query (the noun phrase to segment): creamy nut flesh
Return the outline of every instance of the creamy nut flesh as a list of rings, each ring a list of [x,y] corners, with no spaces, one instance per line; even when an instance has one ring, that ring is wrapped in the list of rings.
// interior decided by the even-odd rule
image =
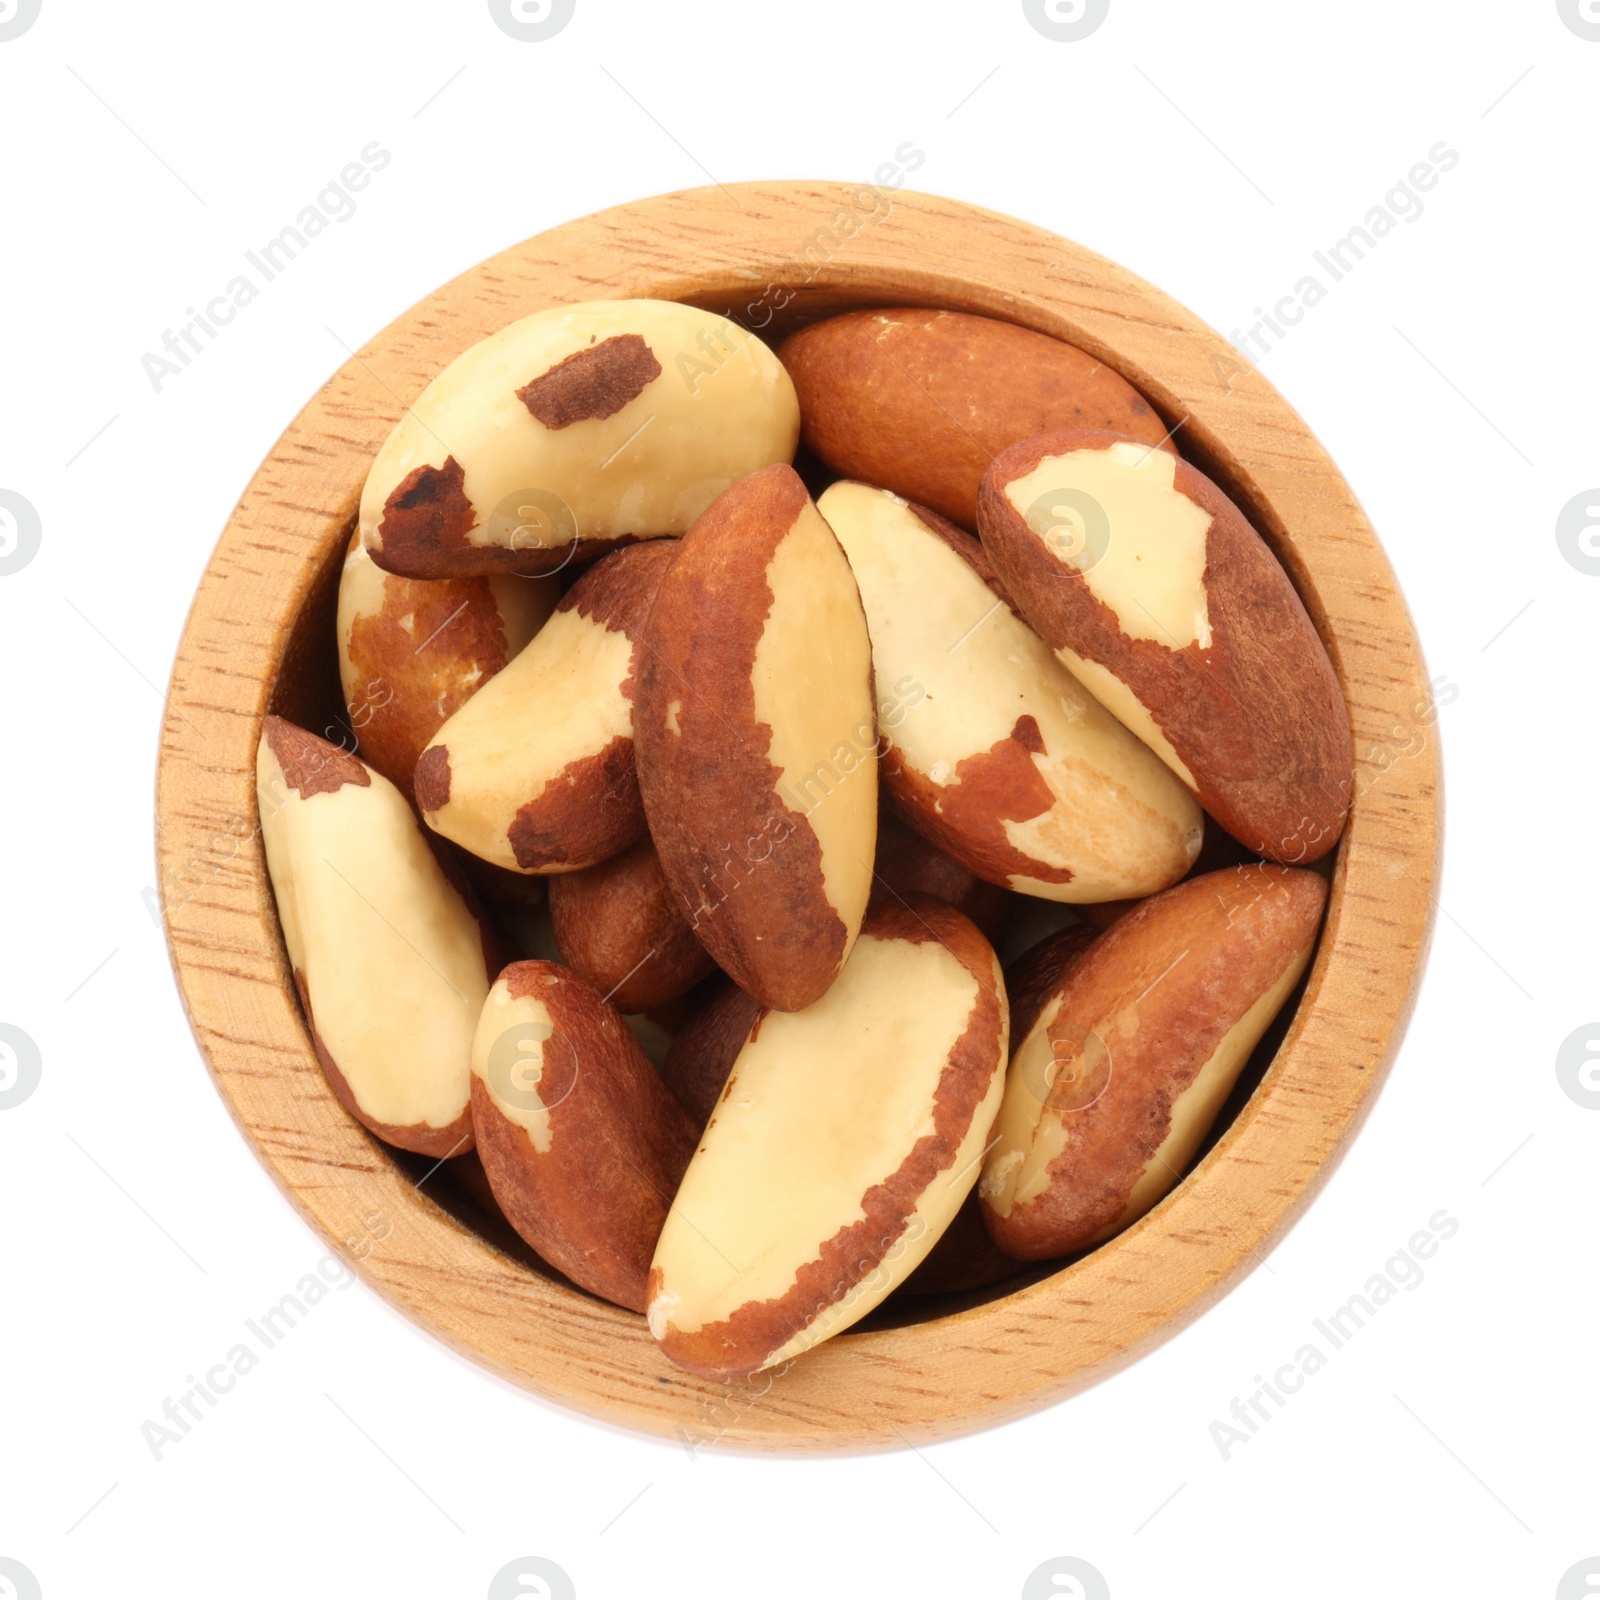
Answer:
[[[484,1084],[496,1108],[507,1119],[526,1131],[537,1153],[548,1154],[553,1143],[547,1095],[571,1092],[575,1069],[570,1047],[557,1038],[554,1022],[545,1003],[534,994],[513,997],[504,983],[497,982],[490,990],[479,1019],[472,1044],[471,1070]]]
[[[770,730],[769,758],[781,773],[777,791],[790,808],[803,812],[820,845],[824,895],[852,935],[859,926],[870,894],[872,849],[877,815],[875,718],[869,689],[871,649],[849,564],[818,509],[807,501],[774,551],[765,576],[773,597],[751,672],[756,720]]]
[[[459,355],[410,406],[377,455],[363,493],[359,520],[364,544],[381,547],[379,529],[390,494],[418,467],[443,467],[448,454],[464,468],[463,490],[477,518],[467,543],[490,545],[492,513],[517,491],[537,490],[571,508],[579,538],[682,533],[711,501],[739,477],[771,463],[791,460],[798,437],[798,405],[790,378],[773,353],[755,336],[713,313],[671,302],[640,299],[551,308],[510,324]],[[562,362],[611,338],[641,338],[661,372],[616,411],[551,427],[538,420],[518,392]],[[553,524],[533,536],[559,546],[564,530]]]
[[[993,1131],[995,1144],[986,1161],[978,1192],[1001,1215],[1009,1215],[1012,1207],[1035,1198],[1048,1186],[1048,1166],[1065,1146],[1067,1136],[1062,1116],[1043,1107],[1040,1087],[1052,1085],[1053,1045],[1048,1031],[1060,1011],[1061,1001],[1058,995],[1047,1003],[1031,1031],[1013,1056],[999,1114]]]
[[[1002,1218],[1045,1192],[1050,1183],[1049,1166],[1070,1145],[1074,1112],[1047,1107],[1041,1098],[1054,1082],[1050,1028],[1061,1008],[1060,995],[1051,999],[1013,1057],[1001,1109],[994,1128],[995,1145],[986,1162],[979,1190],[985,1202]],[[1139,1218],[1171,1190],[1182,1175],[1260,1039],[1304,971],[1315,944],[1300,949],[1274,981],[1226,1033],[1194,1079],[1172,1104],[1168,1132],[1143,1168],[1120,1215],[1091,1241],[1103,1242]],[[1097,1081],[1088,1087],[1089,1095],[1108,1091],[1115,1079],[1118,1050],[1139,1047],[1137,1003],[1098,1028],[1097,1049],[1090,1054]]]
[[[1010,846],[1049,868],[1071,870],[1067,884],[1012,874],[1010,887],[1043,898],[1084,903],[1150,894],[1178,879],[1193,861],[1203,834],[1199,808],[1146,748],[1059,663],[1044,642],[997,598],[970,564],[926,526],[900,497],[861,484],[838,483],[818,503],[851,561],[867,612],[878,684],[892,687],[909,677],[926,691],[891,734],[902,759],[937,785],[954,786],[958,764],[1006,739],[1022,716],[1034,719],[1044,745],[1031,760],[1055,799],[1049,809],[1029,819],[1004,823]]]
[[[673,1204],[654,1257],[661,1282],[648,1314],[656,1338],[724,1321],[742,1306],[781,1300],[828,1239],[863,1219],[862,1197],[898,1169],[918,1139],[932,1132],[934,1095],[951,1049],[965,1032],[980,990],[971,972],[936,940],[883,939],[862,935],[841,974],[823,998],[799,1013],[767,1012],[741,1053]],[[1003,1083],[1003,1034],[994,1077],[958,1148],[920,1196],[900,1254],[772,1350],[763,1365],[778,1363],[851,1325],[874,1307],[920,1263],[970,1192]]]
[[[470,1044],[488,985],[480,927],[439,867],[406,801],[392,784],[369,769],[369,785],[350,784],[305,798],[289,787],[265,737],[258,747],[257,780],[264,846],[290,962],[305,982],[318,1035],[364,1115],[394,1128],[444,1128],[461,1117],[468,1103]]]
[[[1208,650],[1211,632],[1204,579],[1210,515],[1174,487],[1177,457],[1139,443],[1121,441],[1106,447],[1044,457],[1032,471],[1006,484],[1005,496],[1061,564],[1082,573],[1092,594],[1115,613],[1122,632],[1129,638],[1153,640],[1175,651],[1196,643]],[[1084,541],[1080,512],[1066,498],[1054,517],[1048,497],[1054,491],[1093,497],[1109,520],[1109,537]]]
[[[518,809],[539,797],[571,763],[600,753],[614,738],[632,736],[632,709],[621,688],[630,670],[632,646],[627,635],[573,609],[555,612],[529,645],[441,728],[429,746],[448,750],[450,795],[443,807],[426,815],[430,827],[483,859],[512,870],[521,870],[507,835]]]

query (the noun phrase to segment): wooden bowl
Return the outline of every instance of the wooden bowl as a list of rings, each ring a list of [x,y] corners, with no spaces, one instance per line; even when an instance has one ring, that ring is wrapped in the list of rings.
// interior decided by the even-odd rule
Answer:
[[[158,769],[157,842],[170,951],[191,1023],[220,1090],[258,1155],[305,1217],[368,1284],[449,1345],[512,1382],[591,1416],[698,1444],[774,1449],[859,1448],[926,1441],[1013,1417],[1071,1394],[1139,1357],[1199,1315],[1264,1256],[1323,1183],[1367,1110],[1404,1029],[1431,929],[1440,812],[1427,675],[1395,576],[1352,493],[1300,418],[1212,331],[1162,293],[1071,242],[1004,216],[931,196],[789,181],[700,189],[619,207],[539,235],[462,274],[385,329],[327,382],[272,449],[233,514],[202,578],[176,659]],[[781,1376],[728,1385],[683,1374],[658,1354],[641,1318],[596,1300],[539,1267],[423,1162],[383,1148],[340,1108],[318,1068],[289,976],[259,838],[253,768],[261,717],[273,709],[319,732],[339,717],[332,617],[338,570],[369,462],[405,407],[452,357],[507,322],[555,303],[640,295],[682,300],[727,313],[771,338],[819,315],[868,304],[926,304],[999,316],[1071,341],[1121,372],[1176,426],[1181,447],[1249,512],[1290,573],[1329,649],[1352,715],[1358,760],[1354,810],[1335,865],[1328,921],[1301,1000],[1264,1075],[1186,1180],[1142,1221],[1090,1255],[997,1292],[876,1318],[803,1358]]]

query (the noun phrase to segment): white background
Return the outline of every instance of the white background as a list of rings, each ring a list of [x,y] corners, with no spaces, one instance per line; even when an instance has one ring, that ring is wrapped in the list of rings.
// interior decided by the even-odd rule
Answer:
[[[1596,578],[1562,559],[1554,529],[1562,506],[1600,481],[1594,122],[1600,49],[1564,25],[1554,2],[1285,6],[1275,0],[1113,0],[1106,24],[1077,44],[1043,38],[1018,5],[584,1],[556,39],[516,43],[476,4],[131,5],[45,0],[39,22],[0,50],[5,245],[0,248],[0,487],[27,496],[43,523],[37,558],[0,580],[0,665],[7,690],[2,1020],[37,1042],[43,1080],[0,1124],[0,1555],[26,1564],[44,1595],[485,1595],[497,1570],[524,1554],[559,1562],[581,1596],[1020,1595],[1030,1572],[1057,1555],[1091,1561],[1116,1596],[1552,1595],[1572,1564],[1597,1554],[1594,1190],[1600,1115],[1561,1091],[1554,1064],[1560,1041],[1595,1017]],[[1347,473],[1396,565],[1439,679],[1449,830],[1437,936],[1415,1020],[1375,1112],[1332,1182],[1271,1260],[1196,1325],[1113,1381],[1024,1421],[936,1447],[837,1460],[718,1457],[601,1428],[529,1398],[454,1357],[359,1286],[332,1295],[184,1440],[155,1461],[139,1430],[324,1254],[237,1135],[196,1054],[143,891],[153,884],[151,795],[162,691],[193,588],[230,508],[276,436],[345,354],[442,281],[521,238],[618,201],[720,179],[867,176],[908,139],[927,155],[914,184],[1050,227],[1132,268],[1226,332],[1281,295],[1442,139],[1461,161],[1263,364]],[[332,227],[158,395],[139,362],[373,139],[393,153],[350,220]],[[1208,1429],[1442,1207],[1461,1225],[1405,1291],[1226,1462]]]

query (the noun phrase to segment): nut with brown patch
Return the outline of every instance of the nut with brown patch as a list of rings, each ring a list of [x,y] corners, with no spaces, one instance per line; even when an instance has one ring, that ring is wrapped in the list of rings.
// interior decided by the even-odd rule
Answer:
[[[806,444],[837,474],[892,490],[973,530],[979,482],[991,458],[1008,447],[1046,431],[1068,428],[1111,428],[1170,449],[1162,421],[1138,392],[1111,369],[1075,347],[1043,334],[987,317],[923,308],[851,311],[792,334],[777,351],[799,392]]]
[[[677,553],[677,540],[629,547],[602,559],[573,586],[531,644],[440,728],[416,765],[416,801],[430,827],[488,863],[522,873],[567,873],[605,860],[635,842],[646,830],[634,759],[634,686],[644,622],[659,583]]]
[[[491,977],[492,950],[473,909],[442,866],[400,790],[352,755],[274,716],[265,719],[257,756],[258,799],[266,858],[290,964],[319,1059],[336,1095],[355,1118],[388,1143],[435,1158],[472,1148],[469,1090],[471,1040]]]
[[[1284,864],[1313,862],[1332,848],[1342,833],[1351,790],[1352,736],[1340,686],[1310,617],[1270,549],[1221,489],[1188,463],[1112,433],[1059,432],[1028,441],[999,455],[985,474],[978,513],[984,545],[1023,614],[1090,693],[1156,752],[1226,830],[1253,852]]]
[[[557,306],[512,323],[459,354],[407,409],[372,464],[361,501],[360,536],[376,562],[386,570],[416,578],[556,571],[583,554],[642,539],[683,533],[718,493],[747,473],[794,456],[800,420],[793,385],[776,357],[756,336],[715,314],[673,302],[638,299]]]
[[[978,541],[932,512],[921,512],[894,494],[855,483],[836,483],[817,504],[847,552],[866,608],[878,682],[915,684],[921,692],[892,733],[883,764],[884,786],[918,829],[973,873],[1031,895],[1070,903],[1152,894],[1183,877],[1201,844],[1200,808],[1169,771],[1074,679],[1003,597]]]
[[[651,831],[666,875],[700,941],[745,990],[778,1010],[799,1010],[823,994],[848,957],[869,898],[876,826],[877,744],[870,643],[856,584],[838,542],[790,467],[778,465],[753,474],[722,495],[692,527],[657,594],[642,649],[635,719],[640,781]]]
[[[340,675],[346,708],[362,759],[409,795],[418,758],[433,735],[467,700],[521,651],[547,619],[560,598],[557,578],[477,577],[423,581],[391,575],[373,563],[356,533],[352,536],[341,575],[336,622]]]
[[[1186,881],[1136,906],[1073,960],[1014,1053],[979,1192],[990,1232],[1003,1251],[1023,1259],[1042,1260],[1093,1247],[1134,1223],[1180,1180],[1254,1048],[1305,970],[1313,949],[1326,897],[1326,884],[1315,872],[1254,864]]]
[[[697,1373],[730,1378],[783,1362],[854,1324],[921,1263],[971,1190],[1001,1091],[1007,1040],[1006,998],[993,950],[974,926],[951,907],[922,899],[872,912],[839,978],[821,1000],[800,1013],[767,1012],[748,1037],[679,1190],[651,1264],[648,1316],[651,1330],[671,1360]]]
[[[649,1263],[669,1205],[694,1148],[694,1128],[641,1049],[620,1014],[579,977],[555,963],[527,960],[505,968],[486,998],[471,1047],[472,1104],[479,1154],[496,1202],[518,1233],[539,1255],[582,1287],[628,1309],[643,1311]]]
[[[563,960],[624,1013],[647,1012],[683,995],[714,970],[714,962],[683,918],[649,839],[643,839],[618,855],[585,870],[549,879],[549,906],[555,940]]]

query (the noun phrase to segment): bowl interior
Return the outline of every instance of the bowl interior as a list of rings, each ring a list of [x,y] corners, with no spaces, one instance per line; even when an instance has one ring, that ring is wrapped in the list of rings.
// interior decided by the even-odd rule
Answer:
[[[1438,830],[1437,759],[1431,732],[1396,752],[1394,728],[1427,698],[1427,676],[1402,596],[1354,496],[1298,416],[1223,340],[1158,290],[1064,239],[972,206],[903,191],[864,224],[849,186],[785,181],[659,196],[562,226],[474,267],[396,320],[322,387],[263,463],[224,532],[195,599],[174,669],[158,773],[157,848],[171,956],[201,1051],[240,1127],[288,1197],[369,1285],[449,1345],[512,1382],[596,1417],[694,1443],[769,1450],[891,1447],[949,1435],[1057,1400],[1127,1364],[1193,1319],[1260,1260],[1325,1180],[1365,1113],[1403,1032],[1432,925]],[[1159,410],[1186,455],[1226,489],[1277,553],[1328,647],[1352,714],[1359,773],[1349,827],[1336,856],[1322,943],[1300,992],[1262,1043],[1187,1178],[1144,1219],[1096,1251],[973,1295],[898,1301],[807,1357],[756,1397],[670,1368],[637,1318],[571,1288],[481,1210],[447,1170],[387,1150],[345,1115],[322,1079],[292,990],[257,832],[253,756],[267,710],[337,740],[343,730],[333,626],[339,572],[368,463],[404,408],[451,358],[498,326],[549,305],[607,296],[674,298],[727,314],[772,342],[794,327],[842,309],[899,303],[978,311],[1065,338],[1120,372]]]

